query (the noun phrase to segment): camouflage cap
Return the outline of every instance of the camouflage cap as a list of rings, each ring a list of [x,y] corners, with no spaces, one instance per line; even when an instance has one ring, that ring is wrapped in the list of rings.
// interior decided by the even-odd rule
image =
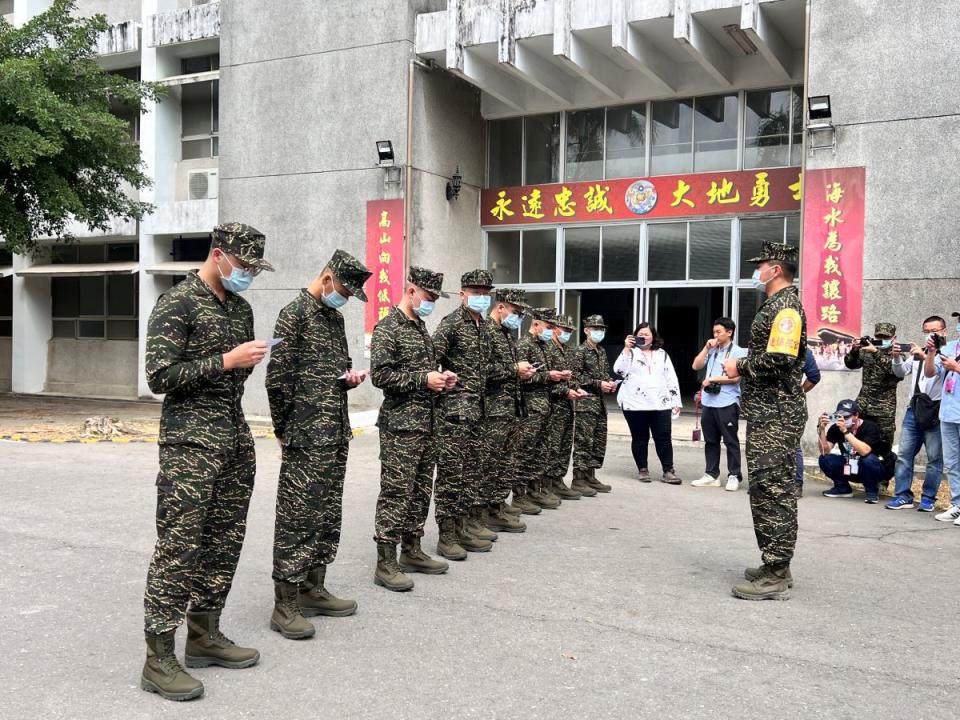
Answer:
[[[757,257],[751,258],[746,262],[753,263],[759,263],[772,260],[794,263],[798,262],[798,248],[786,245],[781,242],[777,242],[763,241],[760,254]]]
[[[875,323],[874,334],[876,336],[894,337],[896,334],[896,325],[892,323],[884,322]]]
[[[572,330],[576,328],[576,324],[572,317],[567,315],[558,315],[557,319],[555,324],[564,329],[573,331]]]
[[[481,269],[475,269],[464,273],[461,277],[461,288],[493,288],[492,274],[489,271]]]
[[[266,271],[274,271],[273,265],[263,259],[265,244],[265,235],[248,224],[232,222],[218,225],[213,230],[213,237],[212,246],[238,258],[247,265]]]
[[[448,299],[449,293],[442,291],[443,274],[435,272],[425,268],[417,266],[410,266],[407,281],[428,292]]]
[[[357,259],[345,251],[337,249],[326,267],[336,276],[339,282],[351,292],[353,296],[364,302],[368,300],[363,289],[363,285],[373,274]]]
[[[583,321],[583,325],[585,328],[590,327],[598,327],[605,328],[607,327],[602,316],[598,314],[594,314],[586,317]]]
[[[517,306],[524,310],[530,309],[530,305],[527,303],[525,291],[521,289],[513,288],[498,288],[495,293],[495,302],[508,303]]]
[[[556,319],[556,310],[553,308],[533,308],[531,311],[531,315],[534,320],[544,321],[550,323],[555,323]]]

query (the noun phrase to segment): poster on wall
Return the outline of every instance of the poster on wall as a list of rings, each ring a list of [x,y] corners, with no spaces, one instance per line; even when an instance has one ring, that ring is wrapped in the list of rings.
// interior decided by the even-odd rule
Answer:
[[[846,370],[843,360],[853,341],[861,337],[863,271],[865,167],[807,170],[804,185],[802,284],[803,303],[807,318],[808,341],[821,370]]]
[[[369,300],[365,309],[364,338],[364,356],[369,359],[371,337],[375,325],[389,313],[392,307],[400,301],[404,286],[403,200],[368,200],[366,224],[366,266],[372,273],[371,293],[368,289]]]

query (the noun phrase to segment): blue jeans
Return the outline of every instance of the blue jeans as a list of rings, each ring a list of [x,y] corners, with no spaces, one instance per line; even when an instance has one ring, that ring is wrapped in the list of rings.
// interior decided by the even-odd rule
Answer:
[[[883,480],[884,472],[883,464],[874,453],[858,459],[858,474],[848,476],[844,475],[844,467],[847,461],[842,455],[824,454],[819,457],[819,465],[822,472],[833,481],[835,488],[850,491],[850,482],[862,483],[865,491],[868,495],[877,495],[879,491],[879,484]]]
[[[942,440],[943,458],[951,493],[951,503],[960,507],[960,423],[941,421],[940,426]]]
[[[795,479],[797,484],[803,486],[804,474],[803,455],[802,448],[797,448],[796,455],[796,477]]]
[[[943,466],[942,443],[940,427],[924,432],[917,427],[914,411],[908,407],[902,422],[898,456],[895,469],[895,496],[904,498],[912,502],[914,498],[912,490],[914,463],[915,458],[922,446],[926,448],[927,462],[922,491],[923,498],[934,501],[940,485]]]

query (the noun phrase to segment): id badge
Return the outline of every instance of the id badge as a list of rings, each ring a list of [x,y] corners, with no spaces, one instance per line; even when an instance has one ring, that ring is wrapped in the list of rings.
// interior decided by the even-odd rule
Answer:
[[[950,394],[954,393],[956,382],[955,376],[951,374],[946,380],[943,387],[944,391]]]
[[[849,470],[849,475],[858,475],[858,457],[851,457],[848,464]]]
[[[843,472],[843,476],[847,476],[851,475],[851,467],[849,461],[844,465]]]

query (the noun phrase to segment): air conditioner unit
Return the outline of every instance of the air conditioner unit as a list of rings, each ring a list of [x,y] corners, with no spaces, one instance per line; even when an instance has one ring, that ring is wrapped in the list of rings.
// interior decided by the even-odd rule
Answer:
[[[218,169],[188,171],[189,199],[193,200],[206,199],[216,199],[218,196]]]

